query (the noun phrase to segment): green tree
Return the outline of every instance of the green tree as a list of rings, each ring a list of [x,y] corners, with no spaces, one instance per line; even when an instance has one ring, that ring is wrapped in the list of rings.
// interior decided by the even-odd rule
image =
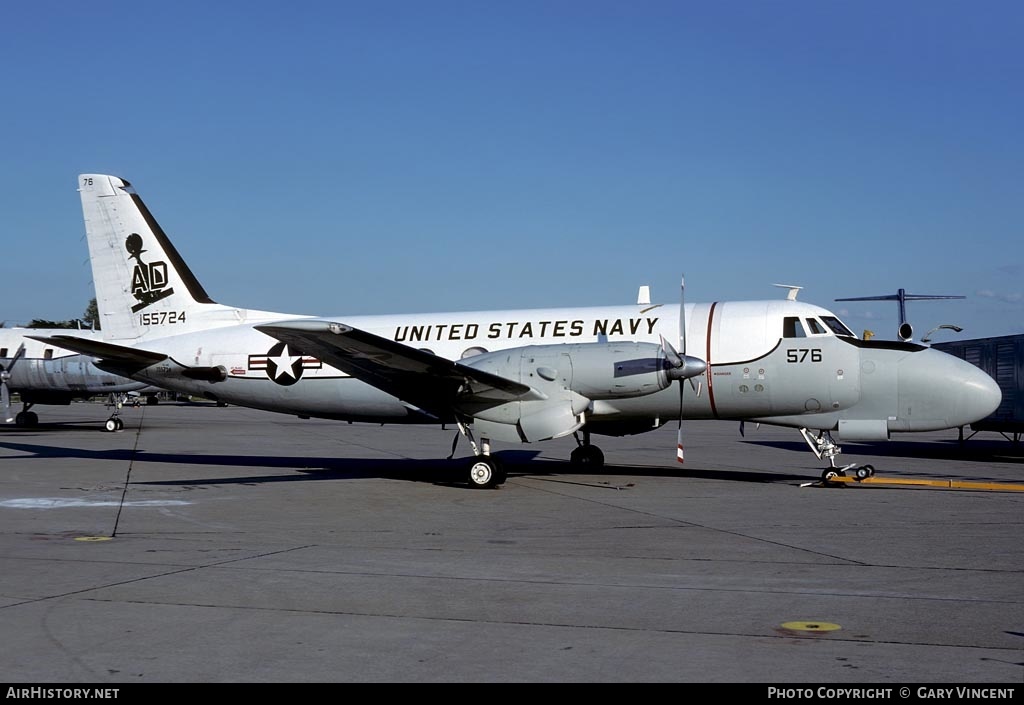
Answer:
[[[101,328],[97,304],[97,300],[94,296],[90,301],[84,313],[82,321],[85,327],[90,327],[96,330],[100,330]]]
[[[77,320],[56,321],[45,319],[33,319],[25,326],[28,328],[45,328],[56,329],[54,328],[64,329],[77,328]]]
[[[90,300],[82,319],[73,319],[62,321],[56,321],[45,319],[33,319],[25,326],[28,328],[78,329],[93,326],[98,330],[100,325],[96,297]]]

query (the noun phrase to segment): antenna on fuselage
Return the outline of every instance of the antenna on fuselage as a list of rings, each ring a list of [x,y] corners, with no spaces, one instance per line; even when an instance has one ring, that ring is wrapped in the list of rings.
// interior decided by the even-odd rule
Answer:
[[[899,288],[897,294],[861,297],[838,298],[834,301],[890,301],[894,300],[898,302],[899,316],[899,323],[897,334],[901,341],[910,341],[913,335],[913,328],[906,320],[906,307],[905,302],[909,300],[932,300],[963,299],[967,297],[960,295],[928,295],[906,294],[905,289]]]
[[[783,284],[771,284],[776,287],[788,289],[786,299],[790,301],[795,301],[797,298],[798,291],[804,287],[800,286]]]

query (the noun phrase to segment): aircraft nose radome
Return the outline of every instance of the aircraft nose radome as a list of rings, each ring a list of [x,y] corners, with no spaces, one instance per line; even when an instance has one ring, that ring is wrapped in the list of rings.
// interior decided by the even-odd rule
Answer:
[[[978,421],[994,413],[1001,403],[1002,399],[1002,393],[996,381],[989,375],[974,365],[958,359],[957,361],[963,369],[961,373],[961,385],[962,389],[957,407],[962,420],[958,425],[964,425]]]
[[[899,416],[906,425],[905,430],[935,430],[965,426],[989,416],[998,408],[1002,397],[999,387],[991,377],[973,364],[949,354],[933,349],[919,351],[905,357],[899,364]]]
[[[939,384],[944,387],[949,401],[945,419],[952,426],[963,426],[983,419],[993,413],[1001,403],[1002,393],[996,382],[985,372],[976,366],[964,360],[940,351],[928,350],[930,359],[936,370],[940,370],[945,380]]]

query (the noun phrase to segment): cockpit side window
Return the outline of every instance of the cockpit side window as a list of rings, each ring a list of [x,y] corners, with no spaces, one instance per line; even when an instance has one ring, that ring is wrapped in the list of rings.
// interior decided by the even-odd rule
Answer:
[[[827,333],[822,325],[814,318],[808,318],[807,321],[808,326],[812,334],[819,335]]]
[[[855,337],[853,333],[837,318],[833,316],[822,316],[822,319],[827,326],[837,335]]]
[[[783,334],[783,338],[801,338],[806,337],[806,334],[799,318],[797,317],[784,317]]]

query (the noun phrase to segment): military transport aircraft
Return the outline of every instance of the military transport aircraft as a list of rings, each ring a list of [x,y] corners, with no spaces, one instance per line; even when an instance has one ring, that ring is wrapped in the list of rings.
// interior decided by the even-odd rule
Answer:
[[[600,468],[604,454],[591,442],[592,434],[627,435],[655,429],[672,420],[680,425],[678,459],[682,460],[682,419],[732,419],[798,428],[818,458],[828,458],[825,477],[855,468],[834,464],[840,449],[830,433],[845,441],[883,440],[893,432],[937,430],[962,426],[989,415],[1000,403],[1000,388],[982,370],[953,356],[906,341],[860,341],[832,312],[789,296],[785,300],[660,304],[428,314],[314,317],[235,308],[212,301],[129,183],[111,175],[87,174],[78,178],[104,341],[59,334],[45,340],[94,357],[97,367],[161,387],[224,402],[307,417],[387,423],[453,424],[469,439],[475,455],[467,477],[473,487],[492,487],[504,481],[505,471],[491,454],[491,441],[529,443],[574,434],[578,444],[571,461]],[[854,470],[860,476],[874,471],[865,465]]]
[[[119,415],[116,399],[127,393],[152,388],[147,384],[99,369],[93,365],[91,357],[71,353],[50,343],[42,342],[37,338],[68,333],[69,329],[0,328],[0,395],[4,422],[32,428],[38,424],[38,415],[30,409],[35,405],[68,405],[73,400],[102,395],[115,395],[114,411],[104,425],[105,430],[114,431],[124,427]],[[19,393],[23,408],[16,414],[11,413],[11,393]],[[74,334],[88,339],[101,340],[101,333],[83,328]]]

